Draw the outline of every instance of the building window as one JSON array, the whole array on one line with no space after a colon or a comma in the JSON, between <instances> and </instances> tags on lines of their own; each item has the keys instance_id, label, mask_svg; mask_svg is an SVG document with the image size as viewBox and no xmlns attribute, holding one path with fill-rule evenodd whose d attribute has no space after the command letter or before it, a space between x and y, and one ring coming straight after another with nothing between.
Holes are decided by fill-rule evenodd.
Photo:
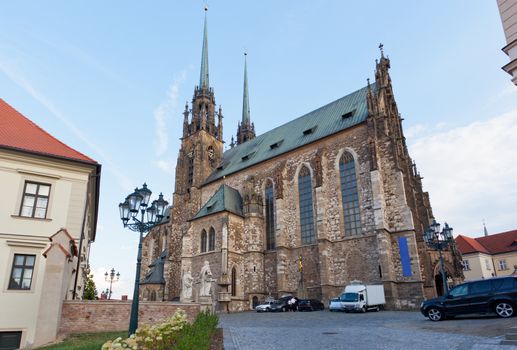
<instances>
[{"instance_id":1,"label":"building window","mask_svg":"<svg viewBox=\"0 0 517 350\"><path fill-rule=\"evenodd\" d=\"M354 157L346 151L342 156L339 164L342 200L344 220L345 235L356 235L361 233L361 223L359 201Z\"/></svg>"},{"instance_id":2,"label":"building window","mask_svg":"<svg viewBox=\"0 0 517 350\"><path fill-rule=\"evenodd\" d=\"M464 260L461 262L463 267L463 271L469 271L471 270L469 262L469 260Z\"/></svg>"},{"instance_id":3,"label":"building window","mask_svg":"<svg viewBox=\"0 0 517 350\"><path fill-rule=\"evenodd\" d=\"M22 333L21 331L9 331L5 332L0 332L0 349L16 349L20 348L21 339Z\"/></svg>"},{"instance_id":4,"label":"building window","mask_svg":"<svg viewBox=\"0 0 517 350\"><path fill-rule=\"evenodd\" d=\"M487 259L485 259L485 263L486 267L487 270L491 270L491 265L489 260Z\"/></svg>"},{"instance_id":5,"label":"building window","mask_svg":"<svg viewBox=\"0 0 517 350\"><path fill-rule=\"evenodd\" d=\"M499 269L502 270L508 270L508 266L507 265L506 260L499 260Z\"/></svg>"},{"instance_id":6,"label":"building window","mask_svg":"<svg viewBox=\"0 0 517 350\"><path fill-rule=\"evenodd\" d=\"M21 290L30 290L32 281L34 267L35 261L35 255L14 254L14 260L8 289Z\"/></svg>"},{"instance_id":7,"label":"building window","mask_svg":"<svg viewBox=\"0 0 517 350\"><path fill-rule=\"evenodd\" d=\"M208 251L212 251L215 250L215 231L213 227L211 227L209 231L209 238Z\"/></svg>"},{"instance_id":8,"label":"building window","mask_svg":"<svg viewBox=\"0 0 517 350\"><path fill-rule=\"evenodd\" d=\"M24 191L22 202L20 210L20 216L37 218L46 218L50 192L50 185L32 182L25 182Z\"/></svg>"},{"instance_id":9,"label":"building window","mask_svg":"<svg viewBox=\"0 0 517 350\"><path fill-rule=\"evenodd\" d=\"M231 294L232 296L236 296L237 295L236 291L237 292L236 282L237 278L236 273L236 268L234 267L232 268L231 277Z\"/></svg>"},{"instance_id":10,"label":"building window","mask_svg":"<svg viewBox=\"0 0 517 350\"><path fill-rule=\"evenodd\" d=\"M193 151L192 151L188 154L187 158L188 170L187 179L188 183L188 187L192 187L193 182L194 170L194 164Z\"/></svg>"},{"instance_id":11,"label":"building window","mask_svg":"<svg viewBox=\"0 0 517 350\"><path fill-rule=\"evenodd\" d=\"M265 201L266 235L266 246L267 250L273 250L276 248L275 243L275 218L274 197L273 184L271 180L268 180L265 189Z\"/></svg>"},{"instance_id":12,"label":"building window","mask_svg":"<svg viewBox=\"0 0 517 350\"><path fill-rule=\"evenodd\" d=\"M309 169L304 165L299 172L298 184L299 196L300 218L301 240L302 244L309 244L315 242L315 236L312 191L312 183Z\"/></svg>"},{"instance_id":13,"label":"building window","mask_svg":"<svg viewBox=\"0 0 517 350\"><path fill-rule=\"evenodd\" d=\"M201 235L201 243L200 250L202 253L207 251L207 234L206 230L203 229Z\"/></svg>"}]
</instances>

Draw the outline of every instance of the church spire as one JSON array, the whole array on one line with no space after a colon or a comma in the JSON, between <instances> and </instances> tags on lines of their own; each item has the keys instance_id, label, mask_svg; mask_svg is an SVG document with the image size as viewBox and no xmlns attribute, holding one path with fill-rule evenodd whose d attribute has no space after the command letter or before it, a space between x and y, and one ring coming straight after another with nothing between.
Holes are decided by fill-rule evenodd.
<instances>
[{"instance_id":1,"label":"church spire","mask_svg":"<svg viewBox=\"0 0 517 350\"><path fill-rule=\"evenodd\" d=\"M208 52L208 44L207 21L207 16L208 6L205 6L204 30L203 39L202 54L201 63L200 76L199 89L209 89L209 75Z\"/></svg>"},{"instance_id":2,"label":"church spire","mask_svg":"<svg viewBox=\"0 0 517 350\"><path fill-rule=\"evenodd\" d=\"M250 121L249 95L248 90L247 65L247 54L245 51L244 56L245 56L244 73L243 96L243 100L242 121L238 124L237 139L237 144L241 144L256 137L255 136L254 124Z\"/></svg>"},{"instance_id":3,"label":"church spire","mask_svg":"<svg viewBox=\"0 0 517 350\"><path fill-rule=\"evenodd\" d=\"M246 58L247 54L246 52L244 53L245 59L244 72L244 76L243 97L243 102L242 119L242 123L245 124L249 124L250 122L250 114L249 101L248 90L247 69L247 62Z\"/></svg>"}]
</instances>

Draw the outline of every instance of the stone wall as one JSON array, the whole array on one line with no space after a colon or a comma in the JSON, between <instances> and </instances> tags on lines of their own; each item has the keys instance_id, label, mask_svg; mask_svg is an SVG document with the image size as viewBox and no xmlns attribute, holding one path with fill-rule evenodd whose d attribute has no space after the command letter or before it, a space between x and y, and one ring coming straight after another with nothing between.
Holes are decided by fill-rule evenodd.
<instances>
[{"instance_id":1,"label":"stone wall","mask_svg":"<svg viewBox=\"0 0 517 350\"><path fill-rule=\"evenodd\" d=\"M131 308L131 301L64 301L62 310L61 321L59 332L62 335L74 333L92 332L123 331L129 329L129 324ZM155 324L173 315L179 308L186 312L189 321L193 321L199 310L199 305L195 304L186 304L167 302L140 302L139 307L139 325L148 324Z\"/></svg>"}]
</instances>

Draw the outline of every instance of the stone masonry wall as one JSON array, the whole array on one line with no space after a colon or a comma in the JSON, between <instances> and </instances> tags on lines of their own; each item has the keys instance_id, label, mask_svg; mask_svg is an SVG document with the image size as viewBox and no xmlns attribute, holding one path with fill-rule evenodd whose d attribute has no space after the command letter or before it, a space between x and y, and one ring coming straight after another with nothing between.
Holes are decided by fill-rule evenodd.
<instances>
[{"instance_id":1,"label":"stone masonry wall","mask_svg":"<svg viewBox=\"0 0 517 350\"><path fill-rule=\"evenodd\" d=\"M64 301L62 311L59 334L63 335L75 333L94 332L119 331L127 330L129 326L131 307L131 301ZM184 304L168 302L140 302L139 307L139 325L148 324L155 324L163 320L172 316L179 308L186 312L189 321L193 321L195 317L199 312L199 305L195 304Z\"/></svg>"}]
</instances>

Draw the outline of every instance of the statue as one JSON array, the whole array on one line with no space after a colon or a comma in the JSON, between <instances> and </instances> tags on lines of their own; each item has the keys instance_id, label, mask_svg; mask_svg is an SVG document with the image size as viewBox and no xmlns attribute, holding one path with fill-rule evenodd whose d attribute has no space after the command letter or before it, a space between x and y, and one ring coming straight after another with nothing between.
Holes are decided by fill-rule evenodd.
<instances>
[{"instance_id":1,"label":"statue","mask_svg":"<svg viewBox=\"0 0 517 350\"><path fill-rule=\"evenodd\" d=\"M212 280L212 273L210 269L209 262L205 261L200 273L201 284L199 296L210 296Z\"/></svg>"},{"instance_id":2,"label":"statue","mask_svg":"<svg viewBox=\"0 0 517 350\"><path fill-rule=\"evenodd\" d=\"M193 279L191 275L189 270L188 270L184 272L182 280L182 299L188 301L192 300L192 291Z\"/></svg>"}]
</instances>

